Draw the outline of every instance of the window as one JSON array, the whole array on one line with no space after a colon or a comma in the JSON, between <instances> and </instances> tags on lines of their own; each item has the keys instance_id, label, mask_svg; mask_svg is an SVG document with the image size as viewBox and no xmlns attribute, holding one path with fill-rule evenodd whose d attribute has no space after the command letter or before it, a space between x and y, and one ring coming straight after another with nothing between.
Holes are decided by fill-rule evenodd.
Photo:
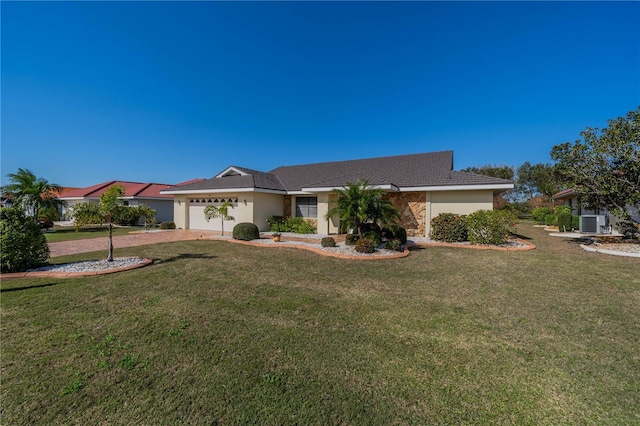
<instances>
[{"instance_id":1,"label":"window","mask_svg":"<svg viewBox=\"0 0 640 426\"><path fill-rule=\"evenodd\" d=\"M296 216L300 217L317 218L317 197L296 197Z\"/></svg>"}]
</instances>

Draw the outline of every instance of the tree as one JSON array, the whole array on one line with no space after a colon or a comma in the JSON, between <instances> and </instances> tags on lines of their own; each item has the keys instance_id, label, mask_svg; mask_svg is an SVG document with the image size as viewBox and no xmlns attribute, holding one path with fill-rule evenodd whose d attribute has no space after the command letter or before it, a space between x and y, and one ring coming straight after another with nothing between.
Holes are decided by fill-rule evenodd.
<instances>
[{"instance_id":1,"label":"tree","mask_svg":"<svg viewBox=\"0 0 640 426\"><path fill-rule=\"evenodd\" d=\"M567 142L553 147L550 157L556 162L555 169L568 187L573 188L581 205L591 209L603 208L622 219L638 223L638 219L633 216L634 209L640 208L640 106L637 110L628 112L625 117L608 120L608 126L601 130L587 127L581 134L582 138L572 143Z\"/></svg>"},{"instance_id":2,"label":"tree","mask_svg":"<svg viewBox=\"0 0 640 426\"><path fill-rule=\"evenodd\" d=\"M338 197L336 204L326 215L327 220L337 214L346 226L353 228L357 231L359 237L363 236L363 225L366 223L372 223L376 226L380 227L391 223L399 217L399 212L390 201L382 198L383 193L381 189L368 188L368 181L363 181L359 180L354 184L350 184L340 189L336 189L333 191Z\"/></svg>"},{"instance_id":3,"label":"tree","mask_svg":"<svg viewBox=\"0 0 640 426\"><path fill-rule=\"evenodd\" d=\"M0 272L23 272L45 263L49 256L49 250L46 239L43 233L32 219L26 216L22 210L14 207L10 208L0 207Z\"/></svg>"},{"instance_id":4,"label":"tree","mask_svg":"<svg viewBox=\"0 0 640 426\"><path fill-rule=\"evenodd\" d=\"M554 166L550 164L545 164L541 163L535 164L525 161L517 170L517 178L515 188L516 192L520 194L526 199L530 199L540 195L550 198L554 194L561 190L561 186L554 172Z\"/></svg>"},{"instance_id":5,"label":"tree","mask_svg":"<svg viewBox=\"0 0 640 426\"><path fill-rule=\"evenodd\" d=\"M104 194L100 197L99 205L88 203L81 203L73 207L73 214L76 230L83 226L88 224L107 223L109 231L108 242L108 252L107 261L113 261L113 248L112 233L113 225L119 214L120 209L127 208L122 205L121 197L125 196L125 188L120 185L113 185L106 190Z\"/></svg>"},{"instance_id":6,"label":"tree","mask_svg":"<svg viewBox=\"0 0 640 426\"><path fill-rule=\"evenodd\" d=\"M66 202L57 198L62 191L62 187L58 184L50 183L45 179L40 177L36 177L30 170L19 168L17 173L13 173L6 175L9 179L10 183L1 188L3 197L8 197L12 198L12 203L26 214L33 217L34 222L38 222L39 210L46 208L53 208L57 210L62 206L66 206Z\"/></svg>"},{"instance_id":7,"label":"tree","mask_svg":"<svg viewBox=\"0 0 640 426\"><path fill-rule=\"evenodd\" d=\"M469 167L460 171L465 172L471 173L499 178L510 180L514 180L515 174L514 168L512 166L502 165L482 165L484 166L473 167Z\"/></svg>"},{"instance_id":8,"label":"tree","mask_svg":"<svg viewBox=\"0 0 640 426\"><path fill-rule=\"evenodd\" d=\"M231 201L227 199L222 205L218 207L214 206L207 206L204 211L206 221L220 217L221 219L221 235L224 236L224 220L231 221L236 219L228 214L228 208L234 209L233 205Z\"/></svg>"}]
</instances>

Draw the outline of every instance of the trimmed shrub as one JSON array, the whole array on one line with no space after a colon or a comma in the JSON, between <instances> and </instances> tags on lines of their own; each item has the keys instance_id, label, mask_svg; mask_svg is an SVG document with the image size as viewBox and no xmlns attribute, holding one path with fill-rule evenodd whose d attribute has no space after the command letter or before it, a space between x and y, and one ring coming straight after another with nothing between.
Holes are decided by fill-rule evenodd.
<instances>
[{"instance_id":1,"label":"trimmed shrub","mask_svg":"<svg viewBox=\"0 0 640 426\"><path fill-rule=\"evenodd\" d=\"M266 221L269 223L271 232L291 232L301 234L316 234L316 228L313 223L301 217L288 217L286 218L282 216L272 216Z\"/></svg>"},{"instance_id":2,"label":"trimmed shrub","mask_svg":"<svg viewBox=\"0 0 640 426\"><path fill-rule=\"evenodd\" d=\"M431 227L430 238L435 240L449 242L459 242L467 240L467 233L466 218L465 216L449 213L442 213L431 220Z\"/></svg>"},{"instance_id":3,"label":"trimmed shrub","mask_svg":"<svg viewBox=\"0 0 640 426\"><path fill-rule=\"evenodd\" d=\"M407 243L407 236L406 229L401 226L397 224L392 224L382 228L381 233L383 238L390 239L399 239L402 245Z\"/></svg>"},{"instance_id":4,"label":"trimmed shrub","mask_svg":"<svg viewBox=\"0 0 640 426\"><path fill-rule=\"evenodd\" d=\"M176 229L176 226L174 222L170 221L164 221L166 222L161 222L159 226L160 229Z\"/></svg>"},{"instance_id":5,"label":"trimmed shrub","mask_svg":"<svg viewBox=\"0 0 640 426\"><path fill-rule=\"evenodd\" d=\"M53 221L51 219L47 218L43 219L38 221L38 227L41 229L47 229L47 230L53 227L54 225Z\"/></svg>"},{"instance_id":6,"label":"trimmed shrub","mask_svg":"<svg viewBox=\"0 0 640 426\"><path fill-rule=\"evenodd\" d=\"M639 231L639 227L636 223L625 221L627 222L620 222L616 225L619 231L622 235L622 239L628 240L635 239Z\"/></svg>"},{"instance_id":7,"label":"trimmed shrub","mask_svg":"<svg viewBox=\"0 0 640 426\"><path fill-rule=\"evenodd\" d=\"M545 217L546 219L546 215L551 214L551 210L547 207L538 207L533 210L532 215L534 219L537 224L546 224Z\"/></svg>"},{"instance_id":8,"label":"trimmed shrub","mask_svg":"<svg viewBox=\"0 0 640 426\"><path fill-rule=\"evenodd\" d=\"M514 226L516 221L515 216L508 212L497 210L479 210L466 217L468 236L469 241L475 244L501 244L506 242L510 233L511 228Z\"/></svg>"},{"instance_id":9,"label":"trimmed shrub","mask_svg":"<svg viewBox=\"0 0 640 426\"><path fill-rule=\"evenodd\" d=\"M233 238L239 240L249 241L260 238L258 227L254 223L243 222L238 224L233 228L232 235Z\"/></svg>"},{"instance_id":10,"label":"trimmed shrub","mask_svg":"<svg viewBox=\"0 0 640 426\"><path fill-rule=\"evenodd\" d=\"M384 248L388 250L399 251L403 251L403 245L400 239L396 238L390 238L392 239L388 239L385 243Z\"/></svg>"},{"instance_id":11,"label":"trimmed shrub","mask_svg":"<svg viewBox=\"0 0 640 426\"><path fill-rule=\"evenodd\" d=\"M21 272L40 266L46 262L49 256L49 250L46 239L44 235L32 218L26 217L21 210L14 208L0 208L0 271L4 273Z\"/></svg>"},{"instance_id":12,"label":"trimmed shrub","mask_svg":"<svg viewBox=\"0 0 640 426\"><path fill-rule=\"evenodd\" d=\"M348 245L355 245L359 238L360 237L356 234L348 234L346 235L345 244Z\"/></svg>"},{"instance_id":13,"label":"trimmed shrub","mask_svg":"<svg viewBox=\"0 0 640 426\"><path fill-rule=\"evenodd\" d=\"M572 216L570 212L562 212L557 215L557 225L559 229L560 232L570 231L571 229Z\"/></svg>"},{"instance_id":14,"label":"trimmed shrub","mask_svg":"<svg viewBox=\"0 0 640 426\"><path fill-rule=\"evenodd\" d=\"M547 214L545 217L545 224L548 226L555 226L557 223L557 216L554 214Z\"/></svg>"},{"instance_id":15,"label":"trimmed shrub","mask_svg":"<svg viewBox=\"0 0 640 426\"><path fill-rule=\"evenodd\" d=\"M373 241L376 247L380 245L382 242L382 238L380 232L373 230L369 230L371 231L368 231L363 234L363 238L369 239L369 240Z\"/></svg>"},{"instance_id":16,"label":"trimmed shrub","mask_svg":"<svg viewBox=\"0 0 640 426\"><path fill-rule=\"evenodd\" d=\"M363 238L357 240L356 244L355 245L355 250L360 253L374 253L376 249L376 245L375 245L374 241L371 240L363 237Z\"/></svg>"},{"instance_id":17,"label":"trimmed shrub","mask_svg":"<svg viewBox=\"0 0 640 426\"><path fill-rule=\"evenodd\" d=\"M331 237L323 237L321 241L321 246L324 247L336 247L336 241Z\"/></svg>"}]
</instances>

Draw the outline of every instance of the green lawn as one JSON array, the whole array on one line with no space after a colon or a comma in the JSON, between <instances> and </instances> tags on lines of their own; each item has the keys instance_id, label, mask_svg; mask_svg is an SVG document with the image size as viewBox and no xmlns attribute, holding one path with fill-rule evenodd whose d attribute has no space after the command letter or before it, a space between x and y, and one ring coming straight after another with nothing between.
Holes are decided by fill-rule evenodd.
<instances>
[{"instance_id":1,"label":"green lawn","mask_svg":"<svg viewBox=\"0 0 640 426\"><path fill-rule=\"evenodd\" d=\"M539 246L530 252L497 252L436 247L414 250L409 257L391 261L346 261L292 249L266 249L215 241L193 241L116 250L116 255L140 255L156 259L151 267L107 276L63 280L37 279L2 281L1 362L2 424L357 424L547 424L640 424L640 259L586 253L569 240L548 237L544 231L525 225L519 230ZM96 258L87 254L55 261Z\"/></svg>"},{"instance_id":2,"label":"green lawn","mask_svg":"<svg viewBox=\"0 0 640 426\"><path fill-rule=\"evenodd\" d=\"M45 232L45 236L48 242L54 242L74 240L103 237L108 237L108 226L104 226L86 227L76 232L73 227L69 227L57 226L52 229L52 231ZM113 235L125 235L133 231L144 229L140 227L113 227Z\"/></svg>"}]
</instances>

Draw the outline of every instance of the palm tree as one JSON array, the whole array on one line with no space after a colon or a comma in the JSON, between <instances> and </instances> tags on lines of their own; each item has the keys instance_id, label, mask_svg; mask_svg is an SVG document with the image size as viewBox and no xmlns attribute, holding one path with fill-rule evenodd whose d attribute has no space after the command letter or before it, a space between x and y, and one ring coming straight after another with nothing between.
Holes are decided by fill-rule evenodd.
<instances>
[{"instance_id":1,"label":"palm tree","mask_svg":"<svg viewBox=\"0 0 640 426\"><path fill-rule=\"evenodd\" d=\"M359 180L354 184L349 184L342 189L336 189L333 191L338 197L336 201L337 205L331 209L326 215L327 220L334 215L338 215L343 223L347 226L356 230L359 237L362 237L363 227L364 223L372 223L379 227L390 223L399 218L399 212L389 201L382 198L383 193L382 189L368 188L368 181Z\"/></svg>"},{"instance_id":2,"label":"palm tree","mask_svg":"<svg viewBox=\"0 0 640 426\"><path fill-rule=\"evenodd\" d=\"M57 198L63 188L57 184L49 183L46 179L35 176L30 170L19 168L17 173L7 174L10 184L1 188L3 196L8 196L12 197L12 202L24 211L26 215L31 215L37 223L39 211L44 208L53 208L57 210L62 206L66 206L66 202Z\"/></svg>"},{"instance_id":3,"label":"palm tree","mask_svg":"<svg viewBox=\"0 0 640 426\"><path fill-rule=\"evenodd\" d=\"M221 217L221 235L224 236L224 220L231 221L236 219L228 214L228 210L229 208L233 209L234 208L231 200L226 200L220 207L212 206L207 206L204 211L205 215L205 219L208 221L213 218Z\"/></svg>"}]
</instances>

